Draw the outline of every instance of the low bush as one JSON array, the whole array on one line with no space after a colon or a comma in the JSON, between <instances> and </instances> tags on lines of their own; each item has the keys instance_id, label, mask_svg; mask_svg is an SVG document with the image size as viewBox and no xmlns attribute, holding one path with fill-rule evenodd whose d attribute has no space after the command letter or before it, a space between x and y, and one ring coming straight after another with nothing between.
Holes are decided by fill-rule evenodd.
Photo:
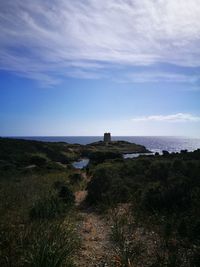
<instances>
[{"instance_id":1,"label":"low bush","mask_svg":"<svg viewBox=\"0 0 200 267\"><path fill-rule=\"evenodd\" d=\"M79 173L75 173L71 175L70 174L69 180L70 178L70 182L73 186L73 184L76 184L82 181L83 180L83 176Z\"/></svg>"},{"instance_id":2,"label":"low bush","mask_svg":"<svg viewBox=\"0 0 200 267\"><path fill-rule=\"evenodd\" d=\"M101 206L104 210L111 206L115 206L118 203L124 203L129 201L131 197L131 192L133 188L129 185L132 184L132 180L128 177L124 179L123 178L121 171L119 166L121 166L121 162L113 162L115 163L109 162L111 163L106 163L101 165L94 170L92 178L87 187L88 191L88 195L86 200L89 204Z\"/></svg>"},{"instance_id":3,"label":"low bush","mask_svg":"<svg viewBox=\"0 0 200 267\"><path fill-rule=\"evenodd\" d=\"M37 167L42 167L46 164L47 160L46 158L38 155L33 155L30 159L30 164L33 164L39 166Z\"/></svg>"},{"instance_id":4,"label":"low bush","mask_svg":"<svg viewBox=\"0 0 200 267\"><path fill-rule=\"evenodd\" d=\"M38 199L33 205L30 211L30 216L31 220L40 219L51 219L57 217L57 216L62 214L65 212L66 208L63 201L61 201L59 197L55 195L50 195L50 196L43 198Z\"/></svg>"},{"instance_id":5,"label":"low bush","mask_svg":"<svg viewBox=\"0 0 200 267\"><path fill-rule=\"evenodd\" d=\"M171 153L164 152L164 156L146 157L125 160L120 162L112 161L98 165L92 169L92 178L88 186L88 195L87 199L89 203L98 206L104 205L108 208L117 204L131 201L133 205L134 219L141 225L148 230L156 232L160 239L160 246L154 256L155 264L151 266L195 267L199 266L200 232L200 163L200 149L193 152ZM118 241L124 243L123 228L120 224L114 225L113 234ZM122 251L127 252L125 258L129 257L127 248L122 246Z\"/></svg>"},{"instance_id":6,"label":"low bush","mask_svg":"<svg viewBox=\"0 0 200 267\"><path fill-rule=\"evenodd\" d=\"M65 185L63 185L59 190L58 195L61 200L62 198L62 200L67 206L71 206L73 205L75 201L75 197L72 191Z\"/></svg>"},{"instance_id":7,"label":"low bush","mask_svg":"<svg viewBox=\"0 0 200 267\"><path fill-rule=\"evenodd\" d=\"M69 187L65 182L57 181L54 184L54 188L56 189L58 197L69 207L73 206L73 205L75 201L75 197L72 191Z\"/></svg>"},{"instance_id":8,"label":"low bush","mask_svg":"<svg viewBox=\"0 0 200 267\"><path fill-rule=\"evenodd\" d=\"M106 206L108 207L113 205L113 204L118 202L119 200L115 194L114 196L114 189L111 195L111 190L115 188L115 179L117 179L118 174L112 169L114 168L109 168L109 166L106 167L101 167L96 169L93 176L92 180L89 182L87 187L88 193L86 201L91 205L100 205L105 207ZM116 193L118 194L119 188Z\"/></svg>"},{"instance_id":9,"label":"low bush","mask_svg":"<svg viewBox=\"0 0 200 267\"><path fill-rule=\"evenodd\" d=\"M103 151L99 151L95 152L91 152L86 156L90 158L91 163L98 164L102 163L107 160L116 159L121 159L122 157L122 155L121 154L117 152Z\"/></svg>"},{"instance_id":10,"label":"low bush","mask_svg":"<svg viewBox=\"0 0 200 267\"><path fill-rule=\"evenodd\" d=\"M56 162L53 162L51 161L46 164L46 168L50 170L61 170L61 171L65 170L65 166Z\"/></svg>"}]
</instances>

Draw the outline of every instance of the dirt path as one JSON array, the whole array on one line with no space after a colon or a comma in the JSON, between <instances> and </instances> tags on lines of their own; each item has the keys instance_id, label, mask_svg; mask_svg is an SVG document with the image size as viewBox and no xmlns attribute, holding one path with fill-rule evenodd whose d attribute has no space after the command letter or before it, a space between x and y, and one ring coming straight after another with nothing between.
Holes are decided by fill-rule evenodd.
<instances>
[{"instance_id":1,"label":"dirt path","mask_svg":"<svg viewBox=\"0 0 200 267\"><path fill-rule=\"evenodd\" d=\"M112 259L113 255L112 248L110 241L110 236L111 226L106 218L90 210L84 209L80 207L85 198L87 194L87 191L79 191L75 193L77 209L79 213L80 217L80 221L78 224L78 230L82 240L82 244L81 248L77 257L76 264L79 267L92 267L96 266L102 267L107 266L111 266L108 261Z\"/></svg>"}]
</instances>

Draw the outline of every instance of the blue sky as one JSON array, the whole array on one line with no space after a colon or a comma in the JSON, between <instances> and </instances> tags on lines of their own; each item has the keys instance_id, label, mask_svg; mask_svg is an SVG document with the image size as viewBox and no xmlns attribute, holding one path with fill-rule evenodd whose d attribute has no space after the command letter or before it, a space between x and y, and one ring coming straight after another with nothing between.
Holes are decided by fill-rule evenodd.
<instances>
[{"instance_id":1,"label":"blue sky","mask_svg":"<svg viewBox=\"0 0 200 267\"><path fill-rule=\"evenodd\" d=\"M200 137L200 4L199 0L182 1L164 0L87 0L83 1L59 0L55 1L39 0L32 1L9 0L0 2L0 136L53 135L101 135L105 131L111 131L113 135L180 135Z\"/></svg>"}]
</instances>

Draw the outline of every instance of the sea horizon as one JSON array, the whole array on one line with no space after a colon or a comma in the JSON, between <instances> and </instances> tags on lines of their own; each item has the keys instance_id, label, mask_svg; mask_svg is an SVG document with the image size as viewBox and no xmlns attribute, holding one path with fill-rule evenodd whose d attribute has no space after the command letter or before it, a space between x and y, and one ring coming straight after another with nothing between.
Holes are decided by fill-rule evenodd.
<instances>
[{"instance_id":1,"label":"sea horizon","mask_svg":"<svg viewBox=\"0 0 200 267\"><path fill-rule=\"evenodd\" d=\"M3 138L9 138L30 137L102 137L103 139L103 135L1 135L0 137ZM111 137L166 137L183 138L187 138L200 139L200 136L196 136L180 135L111 135Z\"/></svg>"},{"instance_id":2,"label":"sea horizon","mask_svg":"<svg viewBox=\"0 0 200 267\"><path fill-rule=\"evenodd\" d=\"M153 152L157 152L161 153L164 149L170 152L179 152L183 150L193 151L200 148L200 138L196 137L178 136L112 136L112 141L117 141L121 140L142 145L146 147L149 150ZM75 144L86 145L95 142L103 140L103 135L99 136L6 136L2 138L12 138L28 140L48 142L65 142L71 144Z\"/></svg>"}]
</instances>

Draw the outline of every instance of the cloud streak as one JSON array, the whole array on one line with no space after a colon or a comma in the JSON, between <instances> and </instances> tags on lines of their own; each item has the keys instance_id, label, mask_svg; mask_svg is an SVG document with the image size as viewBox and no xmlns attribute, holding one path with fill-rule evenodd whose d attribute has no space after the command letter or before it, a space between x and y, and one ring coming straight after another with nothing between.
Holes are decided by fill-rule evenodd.
<instances>
[{"instance_id":1,"label":"cloud streak","mask_svg":"<svg viewBox=\"0 0 200 267\"><path fill-rule=\"evenodd\" d=\"M160 82L186 83L194 84L198 82L200 80L200 76L196 74L191 75L178 73L163 72L151 71L141 72L129 73L125 75L124 80L125 81L136 83L144 83L148 82L155 83Z\"/></svg>"},{"instance_id":2,"label":"cloud streak","mask_svg":"<svg viewBox=\"0 0 200 267\"><path fill-rule=\"evenodd\" d=\"M106 0L102 1L94 0L77 1L65 0L54 0L50 1L42 0L28 1L14 0L0 1L0 69L16 72L20 75L42 81L44 76L47 84L56 84L58 80L57 75L62 78L67 75L73 77L79 74L81 78L102 77L101 72L109 72L106 64L128 66L148 66L159 63L174 64L190 68L200 67L200 26L199 22L200 12L199 0L181 1L167 0ZM162 79L167 80L171 78L166 74ZM133 77L133 82L142 79ZM142 80L155 80L147 77ZM178 78L185 81L183 76ZM190 82L190 77L186 82Z\"/></svg>"},{"instance_id":3,"label":"cloud streak","mask_svg":"<svg viewBox=\"0 0 200 267\"><path fill-rule=\"evenodd\" d=\"M162 115L156 115L146 116L136 117L132 119L132 121L137 122L146 122L150 121L159 122L200 122L200 116L196 116L188 113L176 113L178 114Z\"/></svg>"}]
</instances>

